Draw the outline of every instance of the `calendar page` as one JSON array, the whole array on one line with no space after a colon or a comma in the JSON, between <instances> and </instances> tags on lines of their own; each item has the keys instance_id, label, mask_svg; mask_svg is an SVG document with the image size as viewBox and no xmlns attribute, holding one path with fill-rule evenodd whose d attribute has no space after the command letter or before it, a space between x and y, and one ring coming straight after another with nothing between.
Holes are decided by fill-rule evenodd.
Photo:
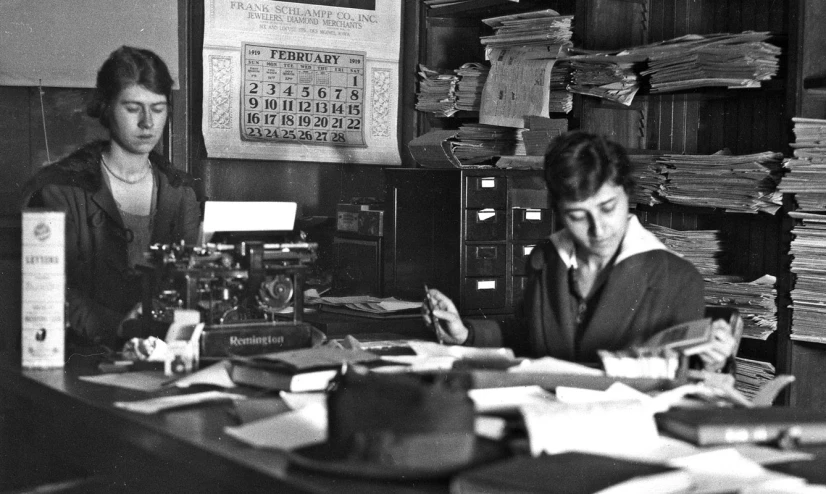
<instances>
[{"instance_id":1,"label":"calendar page","mask_svg":"<svg viewBox=\"0 0 826 494\"><path fill-rule=\"evenodd\" d=\"M230 0L204 0L203 99L201 129L208 158L218 158L390 165L401 165L401 146L398 139L402 2L381 0L254 0L242 2Z\"/></svg>"},{"instance_id":2,"label":"calendar page","mask_svg":"<svg viewBox=\"0 0 826 494\"><path fill-rule=\"evenodd\" d=\"M256 44L244 44L244 69L242 119L242 139L260 141L280 141L343 146L364 146L364 74L365 52L339 51L327 51Z\"/></svg>"}]
</instances>

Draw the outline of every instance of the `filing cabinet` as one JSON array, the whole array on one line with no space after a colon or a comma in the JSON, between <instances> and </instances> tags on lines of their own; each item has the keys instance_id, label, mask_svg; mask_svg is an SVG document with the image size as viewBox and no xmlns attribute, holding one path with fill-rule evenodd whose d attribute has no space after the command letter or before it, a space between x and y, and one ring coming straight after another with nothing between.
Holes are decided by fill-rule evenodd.
<instances>
[{"instance_id":1,"label":"filing cabinet","mask_svg":"<svg viewBox=\"0 0 826 494\"><path fill-rule=\"evenodd\" d=\"M390 169L386 170L387 200L390 205L385 231L383 295L416 300L422 297L424 285L440 289L452 298L463 315L485 315L510 314L521 298L525 285L525 265L532 248L555 229L553 214L549 208L548 193L539 170L466 169Z\"/></svg>"}]
</instances>

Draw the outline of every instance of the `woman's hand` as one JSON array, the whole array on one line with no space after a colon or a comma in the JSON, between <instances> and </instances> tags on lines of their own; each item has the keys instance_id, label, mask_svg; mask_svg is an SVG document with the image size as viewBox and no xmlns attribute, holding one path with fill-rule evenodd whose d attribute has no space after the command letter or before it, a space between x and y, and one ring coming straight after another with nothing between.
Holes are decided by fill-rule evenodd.
<instances>
[{"instance_id":1,"label":"woman's hand","mask_svg":"<svg viewBox=\"0 0 826 494\"><path fill-rule=\"evenodd\" d=\"M451 299L436 289L429 289L426 293L426 298L422 305L422 315L425 322L429 327L434 327L437 338L441 343L452 344L462 344L468 339L469 331L464 325L458 312L454 304ZM429 309L430 305L433 308L432 315Z\"/></svg>"},{"instance_id":2,"label":"woman's hand","mask_svg":"<svg viewBox=\"0 0 826 494\"><path fill-rule=\"evenodd\" d=\"M717 372L721 371L733 353L736 342L727 323L719 324L714 321L712 329L713 336L711 346L699 354L703 362L705 370L712 372Z\"/></svg>"}]
</instances>

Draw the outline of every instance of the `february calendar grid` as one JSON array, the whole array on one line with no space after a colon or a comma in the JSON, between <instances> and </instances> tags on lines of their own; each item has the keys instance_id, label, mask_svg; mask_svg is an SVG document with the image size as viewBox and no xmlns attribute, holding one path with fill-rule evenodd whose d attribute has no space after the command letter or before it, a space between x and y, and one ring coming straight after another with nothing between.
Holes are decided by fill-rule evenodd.
<instances>
[{"instance_id":1,"label":"february calendar grid","mask_svg":"<svg viewBox=\"0 0 826 494\"><path fill-rule=\"evenodd\" d=\"M243 91L241 109L241 136L243 140L254 141L296 142L334 146L365 146L364 129L364 81L365 52L337 50L323 50L245 43L242 60Z\"/></svg>"}]
</instances>

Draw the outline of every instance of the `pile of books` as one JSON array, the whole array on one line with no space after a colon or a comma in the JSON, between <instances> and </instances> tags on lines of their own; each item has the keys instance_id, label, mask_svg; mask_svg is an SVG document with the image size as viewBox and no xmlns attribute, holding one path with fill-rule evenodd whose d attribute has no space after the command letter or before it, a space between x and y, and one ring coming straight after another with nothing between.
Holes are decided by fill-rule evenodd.
<instances>
[{"instance_id":1,"label":"pile of books","mask_svg":"<svg viewBox=\"0 0 826 494\"><path fill-rule=\"evenodd\" d=\"M734 33L726 33L703 36L694 34L630 49L620 53L620 55L644 56L648 62L648 67L639 74L648 77L651 94L686 90L702 87L753 88L761 86L761 81L769 80L776 75L779 65L780 48L767 42L771 35L767 32L752 32Z\"/></svg>"},{"instance_id":2,"label":"pile of books","mask_svg":"<svg viewBox=\"0 0 826 494\"><path fill-rule=\"evenodd\" d=\"M439 72L420 65L419 70L420 81L417 96L416 110L424 112L434 113L440 116L450 117L458 111L456 107L456 86L459 78L453 71L447 72Z\"/></svg>"},{"instance_id":3,"label":"pile of books","mask_svg":"<svg viewBox=\"0 0 826 494\"><path fill-rule=\"evenodd\" d=\"M667 177L666 184L660 195L669 202L690 206L720 208L730 212L753 213L762 212L772 214L776 213L782 205L782 193L777 190L783 171L783 157L781 153L764 152L754 154L737 156L724 153L718 153L711 155L684 155L664 154L657 162L662 166L661 170Z\"/></svg>"}]
</instances>

